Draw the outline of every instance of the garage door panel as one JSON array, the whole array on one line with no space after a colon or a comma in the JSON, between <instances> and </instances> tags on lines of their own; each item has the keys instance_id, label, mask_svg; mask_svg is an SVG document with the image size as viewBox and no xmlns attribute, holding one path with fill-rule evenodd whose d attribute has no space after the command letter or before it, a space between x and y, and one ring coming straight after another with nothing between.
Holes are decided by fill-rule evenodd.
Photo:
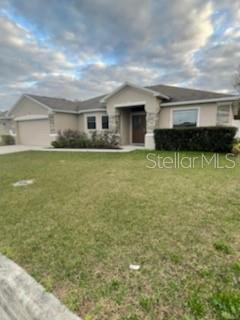
<instances>
[{"instance_id":1,"label":"garage door panel","mask_svg":"<svg viewBox=\"0 0 240 320\"><path fill-rule=\"evenodd\" d=\"M22 121L18 121L18 127L19 143L22 144L27 145L46 146L50 145L50 135L49 137L50 129L49 122L48 118L43 120L34 120Z\"/></svg>"}]
</instances>

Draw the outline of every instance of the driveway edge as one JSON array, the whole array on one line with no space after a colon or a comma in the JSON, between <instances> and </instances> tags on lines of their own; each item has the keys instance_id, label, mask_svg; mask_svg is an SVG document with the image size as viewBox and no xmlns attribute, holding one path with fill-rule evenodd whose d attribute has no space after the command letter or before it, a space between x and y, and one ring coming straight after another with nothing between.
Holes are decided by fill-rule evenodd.
<instances>
[{"instance_id":1,"label":"driveway edge","mask_svg":"<svg viewBox=\"0 0 240 320\"><path fill-rule=\"evenodd\" d=\"M81 319L68 310L58 299L51 294L46 292L45 289L20 267L4 255L0 254L0 319L13 320L81 320Z\"/></svg>"}]
</instances>

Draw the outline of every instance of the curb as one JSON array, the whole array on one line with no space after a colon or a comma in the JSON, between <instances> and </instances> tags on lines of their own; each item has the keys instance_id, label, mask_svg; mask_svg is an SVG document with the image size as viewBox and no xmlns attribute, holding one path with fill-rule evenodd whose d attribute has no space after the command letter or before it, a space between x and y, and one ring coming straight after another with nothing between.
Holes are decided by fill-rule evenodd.
<instances>
[{"instance_id":1,"label":"curb","mask_svg":"<svg viewBox=\"0 0 240 320\"><path fill-rule=\"evenodd\" d=\"M49 293L28 274L20 267L2 254L0 254L0 319L7 320L81 320L81 319L68 310L55 296Z\"/></svg>"}]
</instances>

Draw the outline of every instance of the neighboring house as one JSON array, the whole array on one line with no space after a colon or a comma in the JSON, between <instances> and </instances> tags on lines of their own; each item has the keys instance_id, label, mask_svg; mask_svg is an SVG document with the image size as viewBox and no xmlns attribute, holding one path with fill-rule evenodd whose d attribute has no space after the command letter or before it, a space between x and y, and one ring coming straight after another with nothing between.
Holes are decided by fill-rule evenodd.
<instances>
[{"instance_id":1,"label":"neighboring house","mask_svg":"<svg viewBox=\"0 0 240 320\"><path fill-rule=\"evenodd\" d=\"M11 117L8 116L8 111L1 112L0 110L0 143L1 141L1 136L3 135L7 135L11 134Z\"/></svg>"},{"instance_id":2,"label":"neighboring house","mask_svg":"<svg viewBox=\"0 0 240 320\"><path fill-rule=\"evenodd\" d=\"M60 130L70 129L79 130L88 133L95 131L109 130L120 135L120 145L136 144L145 145L146 148L154 148L153 132L155 128L170 128L184 126L213 126L220 125L237 126L240 130L240 97L233 95L161 85L146 87L140 87L129 83L125 83L109 94L83 101L73 101L62 99L24 94L8 114L14 119L12 129L16 136L16 141L21 144L49 146Z\"/></svg>"}]
</instances>

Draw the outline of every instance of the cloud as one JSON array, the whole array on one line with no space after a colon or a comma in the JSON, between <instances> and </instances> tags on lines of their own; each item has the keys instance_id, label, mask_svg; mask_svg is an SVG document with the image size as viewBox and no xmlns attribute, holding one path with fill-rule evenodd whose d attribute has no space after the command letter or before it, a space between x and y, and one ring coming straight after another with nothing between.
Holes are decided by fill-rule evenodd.
<instances>
[{"instance_id":1,"label":"cloud","mask_svg":"<svg viewBox=\"0 0 240 320\"><path fill-rule=\"evenodd\" d=\"M233 86L234 75L240 63L240 28L238 23L240 16L239 3L236 1L229 1L227 6L225 1L221 1L216 2L218 5L217 17L215 22L216 26L221 32L216 32L217 34L199 54L198 60L194 63L199 70L198 77L193 82L195 86L199 86L205 89L218 90L225 92L229 91L234 92L234 84Z\"/></svg>"},{"instance_id":2,"label":"cloud","mask_svg":"<svg viewBox=\"0 0 240 320\"><path fill-rule=\"evenodd\" d=\"M142 85L164 83L218 90L232 90L232 76L240 60L239 53L239 43L240 29L237 23L240 17L238 0L208 0L171 0L125 0L114 2L110 0L62 0L59 6L59 0L33 0L29 1L17 0L2 0L0 6L0 71L0 109L9 108L20 94L27 92L78 99L82 99L107 92L127 80Z\"/></svg>"}]
</instances>

